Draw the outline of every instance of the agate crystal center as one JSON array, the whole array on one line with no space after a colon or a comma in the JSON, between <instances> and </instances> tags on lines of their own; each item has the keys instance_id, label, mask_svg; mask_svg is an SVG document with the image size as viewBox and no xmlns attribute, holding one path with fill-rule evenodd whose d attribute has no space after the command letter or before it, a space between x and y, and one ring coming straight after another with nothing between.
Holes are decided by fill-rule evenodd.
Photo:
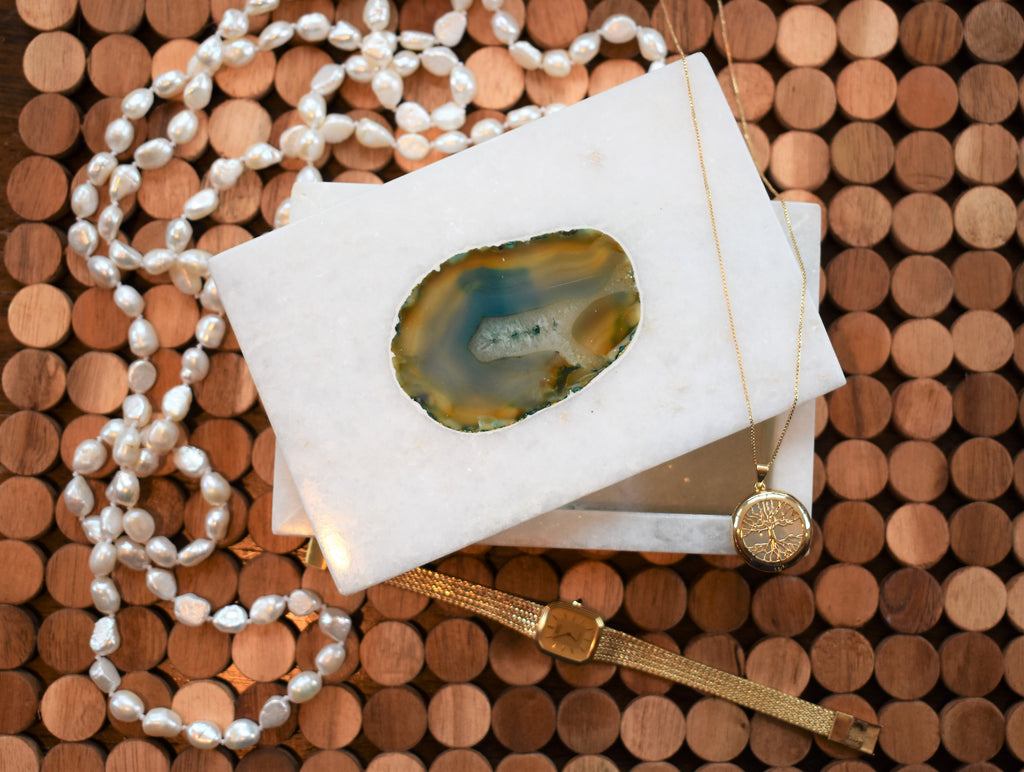
<instances>
[{"instance_id":1,"label":"agate crystal center","mask_svg":"<svg viewBox=\"0 0 1024 772\"><path fill-rule=\"evenodd\" d=\"M628 347L640 318L640 301L631 263L623 248L609 235L592 228L542 234L526 240L474 249L450 258L415 286L400 310L391 349L398 384L432 418L450 429L473 432L504 427L562 400L587 385Z\"/></svg>"}]
</instances>

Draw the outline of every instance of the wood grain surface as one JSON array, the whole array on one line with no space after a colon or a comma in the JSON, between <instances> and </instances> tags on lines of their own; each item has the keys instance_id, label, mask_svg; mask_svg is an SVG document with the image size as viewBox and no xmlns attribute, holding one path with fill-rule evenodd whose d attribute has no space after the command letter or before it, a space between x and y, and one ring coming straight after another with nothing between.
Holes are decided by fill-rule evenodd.
<instances>
[{"instance_id":1,"label":"wood grain surface","mask_svg":"<svg viewBox=\"0 0 1024 772\"><path fill-rule=\"evenodd\" d=\"M301 541L269 530L275 440L233 336L212 358L211 376L198 387L187 430L233 487L227 549L197 568L178 570L179 592L199 592L216 606L304 586L354 614L347 661L322 690L250 752L201 752L110 718L104 701L87 676L91 622L87 539L59 496L76 443L96 433L125 397L127 321L65 245L69 194L125 92L188 60L233 0L16 0L0 8L0 174L7 195L0 207L0 566L0 769L49 772L234 770L611 771L779 769L886 770L1019 769L1024 762L1024 273L1024 61L1024 19L1019 4L997 0L729 0L725 16L758 164L789 200L817 201L823 208L821 313L849 382L819 403L815 464L815 543L809 558L778 577L757 574L727 557L473 547L434 564L441 570L538 600L582 599L614 625L685 655L883 723L878 752L868 760L731 704L610 665L554 663L525 638L451 608L386 586L342 597L324 572L301 565ZM115 574L126 603L119 616L125 646L112 657L148 706L172 706L188 719L251 717L327 640L316 626L291 617L235 636L179 625L138 576L121 568ZM153 248L215 155L281 136L311 75L338 51L293 43L239 71L222 70L196 137L125 202L125 236L140 250ZM492 35L487 14L474 3L461 53L477 76L478 92L469 123L525 103L575 102L643 73L635 42L607 48L604 56L563 79L521 71ZM504 6L541 48L564 47L617 12L664 31L674 22L688 50L705 51L735 112L715 3L703 0L505 0ZM246 174L211 221L196 228L196 246L216 252L263 233L300 167L287 161L284 168ZM199 315L195 305L161 277L139 276L148 316L159 331L157 398L172 385ZM193 538L203 532L203 509L193 483L172 474L146 481L142 496L160 535ZM324 178L378 184L439 158L413 163L350 140L318 160ZM361 0L284 0L272 21L318 12L360 24ZM406 0L394 16L400 29L421 28L451 7L447 0ZM368 86L349 81L331 108L383 122ZM431 76L419 72L406 81L406 93L433 109L448 98ZM135 145L164 131L174 108L159 105L136 127ZM110 463L90 481L99 496Z\"/></svg>"}]
</instances>

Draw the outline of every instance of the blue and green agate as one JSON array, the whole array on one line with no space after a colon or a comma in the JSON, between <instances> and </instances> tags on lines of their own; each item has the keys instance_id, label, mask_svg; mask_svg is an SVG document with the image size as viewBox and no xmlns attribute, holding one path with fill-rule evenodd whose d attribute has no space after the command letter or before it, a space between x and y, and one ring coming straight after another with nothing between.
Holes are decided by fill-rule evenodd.
<instances>
[{"instance_id":1,"label":"blue and green agate","mask_svg":"<svg viewBox=\"0 0 1024 772\"><path fill-rule=\"evenodd\" d=\"M640 319L640 301L631 263L623 248L610 236L593 228L543 234L526 240L471 250L448 259L414 288L400 310L391 349L398 383L434 420L451 429L469 432L486 431L506 426L558 402L587 385L628 347Z\"/></svg>"}]
</instances>

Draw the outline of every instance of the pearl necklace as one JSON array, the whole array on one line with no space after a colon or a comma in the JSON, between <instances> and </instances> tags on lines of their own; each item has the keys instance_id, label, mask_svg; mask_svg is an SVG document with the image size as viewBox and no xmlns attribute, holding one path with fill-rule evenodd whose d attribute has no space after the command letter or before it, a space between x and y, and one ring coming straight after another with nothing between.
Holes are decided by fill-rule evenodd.
<instances>
[{"instance_id":1,"label":"pearl necklace","mask_svg":"<svg viewBox=\"0 0 1024 772\"><path fill-rule=\"evenodd\" d=\"M465 110L476 95L476 78L452 50L464 37L471 0L452 0L452 9L434 23L432 32L389 32L389 0L366 0L362 17L370 32L364 37L354 25L311 12L293 22L277 21L266 25L256 43L246 39L250 18L276 10L280 0L248 0L244 9L227 9L215 33L200 44L185 73L175 69L154 77L150 86L132 91L121 102L122 115L106 126L107 151L98 153L86 165L87 180L72 191L71 207L77 219L68 232L69 246L87 260L88 273L97 286L113 290L114 303L129 317L128 346L135 359L127 370L129 393L122 404L122 417L108 421L97 437L78 444L63 497L91 543L92 602L101 615L88 642L96 657L88 674L107 696L110 714L120 721L141 720L145 734L172 739L182 733L193 747L243 749L255 746L264 730L287 722L293 705L311 700L346 660L345 640L353 624L345 611L328 606L316 592L302 589L257 598L248 610L236 603L214 611L207 600L191 593L178 594L174 566L196 566L208 558L229 529L231 486L210 464L205 451L190 445L177 446L182 422L190 411L194 386L210 372L207 350L219 348L228 329L217 289L208 272L210 252L190 247L192 224L217 210L221 193L233 187L245 171L267 169L287 157L305 161L297 181L321 180L316 164L329 146L353 138L368 149L389 147L409 161L422 160L434 149L448 156L555 111L562 105L518 107L501 121L485 117L464 134ZM174 619L187 626L210 624L228 635L278 620L285 612L301 617L317 615L319 628L331 639L315 656L315 668L291 677L286 694L268 698L256 721L238 718L224 728L207 719L185 723L173 709L147 708L137 694L121 687L121 676L108 657L122 645L116 619L122 601L112 574L118 563L145 573L145 585L158 599L172 603ZM321 66L297 107L302 123L283 132L279 148L264 142L253 144L240 157L216 159L210 167L205 187L185 202L182 214L167 223L164 247L141 253L118 238L124 215L120 202L141 187L143 171L161 168L173 158L175 147L192 141L200 127L197 112L209 106L214 75L221 66L244 67L261 51L275 50L296 38L306 43L326 42L348 55L344 62ZM585 65L597 55L602 41L619 44L635 39L651 70L664 66L668 48L662 35L622 14L610 16L597 31L580 34L567 49L541 51L520 37L522 29L498 0L480 0L491 14L491 30L523 70L540 70L553 77L567 77L574 65ZM146 394L156 382L157 372L149 358L161 347L155 327L144 317L144 297L121 276L140 268L154 275L166 273L179 290L195 298L205 312L195 327L195 344L182 352L181 383L165 392L158 415ZM179 549L165 536L155 536L155 519L139 505L140 479L156 473L168 452L180 473L196 481L206 504L205 535ZM346 79L368 83L382 107L392 112L401 136L371 119L327 112L327 100ZM185 107L168 122L167 135L141 143L128 164L116 160L135 140L132 121L145 117L155 101L181 96ZM420 69L448 80L452 100L431 112L416 102L403 101L403 79ZM87 480L105 465L109 456L119 465L103 494L108 503L95 515L96 499ZM291 200L285 199L274 213L274 227L288 224ZM97 214L101 185L108 185L111 203ZM431 128L444 132L431 140L424 135ZM102 238L108 255L96 254Z\"/></svg>"}]
</instances>

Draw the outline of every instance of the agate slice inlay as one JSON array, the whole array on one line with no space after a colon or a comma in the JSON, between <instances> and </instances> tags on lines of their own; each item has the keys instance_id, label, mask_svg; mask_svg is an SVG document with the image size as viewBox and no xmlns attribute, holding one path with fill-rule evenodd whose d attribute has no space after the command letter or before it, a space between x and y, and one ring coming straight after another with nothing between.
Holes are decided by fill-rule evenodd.
<instances>
[{"instance_id":1,"label":"agate slice inlay","mask_svg":"<svg viewBox=\"0 0 1024 772\"><path fill-rule=\"evenodd\" d=\"M398 384L432 418L450 429L472 432L504 427L558 402L587 385L628 347L640 320L640 300L631 263L623 248L610 236L593 228L543 234L526 240L474 249L448 259L414 288L400 310L391 349Z\"/></svg>"}]
</instances>

